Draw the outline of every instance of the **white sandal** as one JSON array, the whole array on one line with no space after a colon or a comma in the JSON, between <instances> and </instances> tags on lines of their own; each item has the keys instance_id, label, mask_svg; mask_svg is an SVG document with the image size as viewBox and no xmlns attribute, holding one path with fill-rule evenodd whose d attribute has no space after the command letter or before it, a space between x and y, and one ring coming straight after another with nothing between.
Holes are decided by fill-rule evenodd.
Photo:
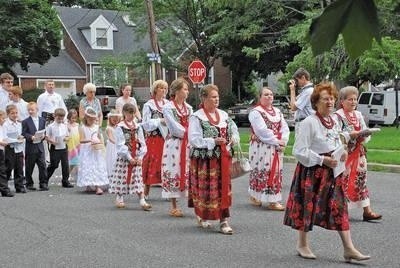
<instances>
[{"instance_id":1,"label":"white sandal","mask_svg":"<svg viewBox=\"0 0 400 268\"><path fill-rule=\"evenodd\" d=\"M212 224L211 226L211 223L206 220L201 219L198 215L197 218L197 222L200 228L201 227L207 229L207 228L211 228Z\"/></svg>"},{"instance_id":2,"label":"white sandal","mask_svg":"<svg viewBox=\"0 0 400 268\"><path fill-rule=\"evenodd\" d=\"M233 230L232 229L229 225L227 221L222 221L224 222L220 222L220 232L223 234L227 235L231 235L233 234Z\"/></svg>"}]
</instances>

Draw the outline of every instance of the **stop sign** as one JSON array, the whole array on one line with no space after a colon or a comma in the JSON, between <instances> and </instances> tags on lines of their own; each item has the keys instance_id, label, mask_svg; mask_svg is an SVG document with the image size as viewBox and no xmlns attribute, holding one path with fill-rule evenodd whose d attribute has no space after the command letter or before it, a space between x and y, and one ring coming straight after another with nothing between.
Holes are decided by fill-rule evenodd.
<instances>
[{"instance_id":1,"label":"stop sign","mask_svg":"<svg viewBox=\"0 0 400 268\"><path fill-rule=\"evenodd\" d=\"M192 83L196 84L200 83L205 79L206 75L206 69L203 63L199 60L194 60L196 61L191 62L188 68L188 75Z\"/></svg>"}]
</instances>

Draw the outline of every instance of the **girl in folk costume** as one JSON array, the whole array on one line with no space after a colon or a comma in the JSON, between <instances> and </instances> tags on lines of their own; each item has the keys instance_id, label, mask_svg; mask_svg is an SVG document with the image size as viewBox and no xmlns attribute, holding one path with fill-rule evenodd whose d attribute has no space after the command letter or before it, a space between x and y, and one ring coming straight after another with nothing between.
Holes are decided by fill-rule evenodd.
<instances>
[{"instance_id":1,"label":"girl in folk costume","mask_svg":"<svg viewBox=\"0 0 400 268\"><path fill-rule=\"evenodd\" d=\"M101 141L99 125L95 124L98 120L98 116L95 110L91 107L86 107L82 124L79 130L80 134L80 141L79 164L77 186L82 187L86 187L86 191L89 192L94 188L97 195L103 195L103 188L108 185L108 181L106 165L104 153L104 144L102 147Z\"/></svg>"},{"instance_id":2,"label":"girl in folk costume","mask_svg":"<svg viewBox=\"0 0 400 268\"><path fill-rule=\"evenodd\" d=\"M189 141L191 146L190 159L189 192L189 207L194 207L199 226L204 228L208 228L212 225L207 220L220 220L220 231L224 234L232 234L233 230L229 225L227 219L230 215L229 208L231 205L231 184L230 169L232 158L232 146L240 141L238 130L234 122L228 117L227 113L217 108L219 104L219 98L218 87L214 85L206 85L201 91L202 103L201 108L190 117L189 130Z\"/></svg>"},{"instance_id":3,"label":"girl in folk costume","mask_svg":"<svg viewBox=\"0 0 400 268\"><path fill-rule=\"evenodd\" d=\"M110 180L110 185L109 192L116 195L116 200L115 205L119 208L124 208L125 204L123 198L124 195L136 193L139 197L140 201L139 202L143 210L148 211L151 209L151 205L146 202L144 198L144 192L142 177L142 161L143 157L147 151L142 128L135 123L136 106L130 103L128 103L123 105L122 109L123 119L118 125L114 133L117 153L117 157L113 171L109 176Z\"/></svg>"},{"instance_id":4,"label":"girl in folk costume","mask_svg":"<svg viewBox=\"0 0 400 268\"><path fill-rule=\"evenodd\" d=\"M189 117L192 113L192 107L185 102L189 93L189 83L181 77L171 83L170 89L171 101L165 104L162 110L169 133L165 141L163 150L161 176L162 176L162 197L171 199L172 208L169 212L170 216L177 217L183 217L183 212L177 207L177 203L176 199L187 195L187 181L189 169L189 154L188 133Z\"/></svg>"},{"instance_id":5,"label":"girl in folk costume","mask_svg":"<svg viewBox=\"0 0 400 268\"><path fill-rule=\"evenodd\" d=\"M121 114L116 111L118 110L114 109L111 109L109 113L107 114L108 120L108 124L106 130L107 139L106 150L106 155L107 171L108 175L110 175L115 165L115 163L117 156L116 148L115 143L115 137L114 132L117 127L117 126L120 121Z\"/></svg>"},{"instance_id":6,"label":"girl in folk costume","mask_svg":"<svg viewBox=\"0 0 400 268\"><path fill-rule=\"evenodd\" d=\"M251 142L249 150L250 165L252 169L250 173L249 188L250 200L254 205L260 206L264 203L269 203L267 209L279 211L284 211L284 206L279 203L282 199L281 191L282 185L283 151L288 141L290 132L287 124L280 110L272 106L273 100L273 93L268 87L263 87L259 93L259 103L249 114L249 120L251 124Z\"/></svg>"},{"instance_id":7,"label":"girl in folk costume","mask_svg":"<svg viewBox=\"0 0 400 268\"><path fill-rule=\"evenodd\" d=\"M147 152L143 160L143 179L145 186L144 194L146 199L149 194L151 184L161 184L161 161L163 152L162 149L164 145L164 138L168 132L162 110L163 106L167 101L165 98L168 88L168 83L162 80L158 80L153 83L151 90L152 99L146 102L143 107L143 113L142 126L145 131L146 138Z\"/></svg>"},{"instance_id":8,"label":"girl in folk costume","mask_svg":"<svg viewBox=\"0 0 400 268\"><path fill-rule=\"evenodd\" d=\"M71 176L74 176L76 182L77 173L79 162L80 137L79 130L79 125L77 122L78 116L78 112L74 109L70 109L68 112L67 116L68 122L67 126L69 133L69 138L67 142L69 167L70 179L71 181Z\"/></svg>"},{"instance_id":9,"label":"girl in folk costume","mask_svg":"<svg viewBox=\"0 0 400 268\"><path fill-rule=\"evenodd\" d=\"M349 155L346 164L347 171L345 179L345 193L349 201L348 205L350 209L356 207L363 208L363 221L377 220L381 219L382 215L373 212L370 206L369 192L366 184L367 180L367 170L366 151L364 145L366 143L370 140L370 132L366 131L367 127L361 113L355 110L357 106L358 90L356 87L349 86L341 89L339 97L339 103L342 108L336 111L337 118L342 130L348 132L351 138L348 144L348 151ZM364 130L364 132L359 132Z\"/></svg>"}]
</instances>

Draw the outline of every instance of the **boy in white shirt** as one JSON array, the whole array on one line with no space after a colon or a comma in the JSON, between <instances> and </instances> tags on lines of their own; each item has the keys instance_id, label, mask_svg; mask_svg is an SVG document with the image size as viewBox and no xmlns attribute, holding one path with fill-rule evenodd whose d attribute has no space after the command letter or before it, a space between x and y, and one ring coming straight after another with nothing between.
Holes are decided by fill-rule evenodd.
<instances>
[{"instance_id":1,"label":"boy in white shirt","mask_svg":"<svg viewBox=\"0 0 400 268\"><path fill-rule=\"evenodd\" d=\"M14 195L10 190L8 186L8 182L6 170L5 160L5 156L4 152L5 148L3 148L9 144L6 141L6 133L5 133L3 125L6 119L6 114L4 111L0 110L0 188L1 196L8 197L13 197Z\"/></svg>"},{"instance_id":2,"label":"boy in white shirt","mask_svg":"<svg viewBox=\"0 0 400 268\"><path fill-rule=\"evenodd\" d=\"M54 112L54 122L49 125L46 130L46 139L50 146L50 164L47 168L48 182L51 177L61 161L62 173L62 187L67 188L72 188L73 186L68 180L69 176L69 172L68 151L66 143L69 138L68 126L64 122L64 118L66 114L64 109L60 108L56 108Z\"/></svg>"},{"instance_id":3,"label":"boy in white shirt","mask_svg":"<svg viewBox=\"0 0 400 268\"><path fill-rule=\"evenodd\" d=\"M18 122L18 111L17 107L13 104L9 104L6 108L6 112L8 117L3 125L6 133L8 145L5 148L5 162L7 169L7 178L9 179L11 176L11 172L14 171L14 182L16 193L26 193L23 170L24 164L23 160L24 138L21 134L22 134L22 127L20 122Z\"/></svg>"}]
</instances>

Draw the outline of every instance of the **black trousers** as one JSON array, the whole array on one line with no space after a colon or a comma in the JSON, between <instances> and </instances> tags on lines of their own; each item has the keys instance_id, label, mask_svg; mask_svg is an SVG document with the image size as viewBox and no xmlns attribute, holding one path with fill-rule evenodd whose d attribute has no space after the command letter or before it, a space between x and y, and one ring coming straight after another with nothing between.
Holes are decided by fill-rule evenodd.
<instances>
[{"instance_id":1,"label":"black trousers","mask_svg":"<svg viewBox=\"0 0 400 268\"><path fill-rule=\"evenodd\" d=\"M63 149L56 150L54 145L51 145L49 150L50 154L50 164L47 168L47 181L50 179L54 172L58 167L58 166L61 161L62 175L62 180L63 184L68 182L69 174L68 150L67 148Z\"/></svg>"},{"instance_id":2,"label":"black trousers","mask_svg":"<svg viewBox=\"0 0 400 268\"><path fill-rule=\"evenodd\" d=\"M47 184L48 180L47 176L47 172L45 160L45 153L43 152L31 153L26 152L25 161L25 169L26 185L29 186L33 186L34 182L32 178L32 174L36 163L39 173L39 183L40 185Z\"/></svg>"},{"instance_id":3,"label":"black trousers","mask_svg":"<svg viewBox=\"0 0 400 268\"><path fill-rule=\"evenodd\" d=\"M5 193L10 192L10 190L8 186L8 182L6 169L5 160L4 150L0 150L0 191L1 193Z\"/></svg>"},{"instance_id":4,"label":"black trousers","mask_svg":"<svg viewBox=\"0 0 400 268\"><path fill-rule=\"evenodd\" d=\"M23 189L25 185L24 181L23 166L23 152L15 153L14 148L11 148L9 145L5 147L5 159L6 169L7 179L10 179L11 175L11 173L14 169L14 182L15 188L16 190Z\"/></svg>"}]
</instances>

